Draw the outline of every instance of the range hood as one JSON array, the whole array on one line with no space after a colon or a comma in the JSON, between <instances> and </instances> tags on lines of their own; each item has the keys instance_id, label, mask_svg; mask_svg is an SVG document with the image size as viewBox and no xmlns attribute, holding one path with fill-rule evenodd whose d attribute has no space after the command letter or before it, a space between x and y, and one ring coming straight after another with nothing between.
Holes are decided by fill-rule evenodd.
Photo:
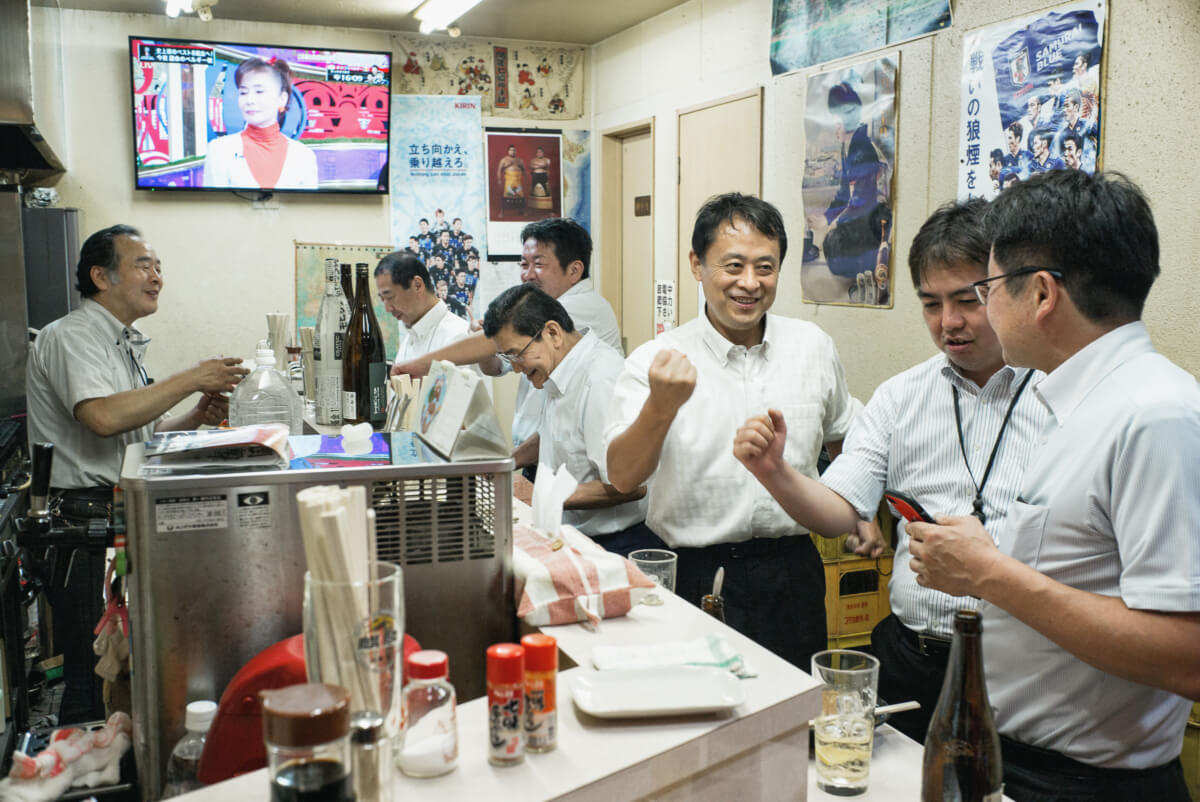
<instances>
[{"instance_id":1,"label":"range hood","mask_svg":"<svg viewBox=\"0 0 1200 802\"><path fill-rule=\"evenodd\" d=\"M35 114L31 13L29 0L0 0L0 171L12 172L22 184L50 183L65 171L63 164L39 130Z\"/></svg>"}]
</instances>

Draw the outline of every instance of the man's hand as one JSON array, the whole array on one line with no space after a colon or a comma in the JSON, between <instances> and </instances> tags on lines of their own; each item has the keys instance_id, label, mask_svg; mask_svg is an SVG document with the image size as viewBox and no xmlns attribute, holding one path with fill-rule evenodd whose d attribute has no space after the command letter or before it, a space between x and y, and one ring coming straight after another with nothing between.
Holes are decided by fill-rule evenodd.
<instances>
[{"instance_id":1,"label":"man's hand","mask_svg":"<svg viewBox=\"0 0 1200 802\"><path fill-rule=\"evenodd\" d=\"M780 410L770 409L767 415L759 415L749 419L736 431L733 448L734 456L745 465L748 470L757 477L769 476L780 469L783 464L783 454L787 431L786 423Z\"/></svg>"},{"instance_id":2,"label":"man's hand","mask_svg":"<svg viewBox=\"0 0 1200 802\"><path fill-rule=\"evenodd\" d=\"M876 520L859 520L856 532L848 534L846 542L846 547L855 553L866 557L877 558L887 546Z\"/></svg>"},{"instance_id":3,"label":"man's hand","mask_svg":"<svg viewBox=\"0 0 1200 802\"><path fill-rule=\"evenodd\" d=\"M390 375L393 376L404 374L408 374L411 378L416 379L424 378L428 374L430 367L430 362L419 357L418 359L393 365L390 370Z\"/></svg>"},{"instance_id":4,"label":"man's hand","mask_svg":"<svg viewBox=\"0 0 1200 802\"><path fill-rule=\"evenodd\" d=\"M696 385L697 371L685 355L673 349L666 349L657 353L649 368L648 375L650 395L648 400L660 415L673 419L676 413L691 396Z\"/></svg>"},{"instance_id":5,"label":"man's hand","mask_svg":"<svg viewBox=\"0 0 1200 802\"><path fill-rule=\"evenodd\" d=\"M972 516L939 517L937 524L914 522L907 524L906 530L910 537L910 567L916 576L918 584L956 596L977 595L977 586L992 564L1003 557L978 519Z\"/></svg>"},{"instance_id":6,"label":"man's hand","mask_svg":"<svg viewBox=\"0 0 1200 802\"><path fill-rule=\"evenodd\" d=\"M227 397L218 393L206 393L202 394L196 405L196 411L198 423L216 426L228 417L229 402Z\"/></svg>"},{"instance_id":7,"label":"man's hand","mask_svg":"<svg viewBox=\"0 0 1200 802\"><path fill-rule=\"evenodd\" d=\"M218 357L201 361L190 370L196 390L206 393L220 393L233 391L240 380L251 371L242 366L242 359L235 357Z\"/></svg>"}]
</instances>

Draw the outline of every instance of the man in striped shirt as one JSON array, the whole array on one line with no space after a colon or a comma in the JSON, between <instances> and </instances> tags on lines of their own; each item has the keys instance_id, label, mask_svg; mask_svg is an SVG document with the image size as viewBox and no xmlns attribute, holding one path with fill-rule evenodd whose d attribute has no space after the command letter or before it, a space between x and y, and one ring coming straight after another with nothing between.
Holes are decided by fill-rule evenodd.
<instances>
[{"instance_id":1,"label":"man in striped shirt","mask_svg":"<svg viewBox=\"0 0 1200 802\"><path fill-rule=\"evenodd\" d=\"M830 534L856 531L856 525L873 517L886 487L905 493L934 515L977 513L988 522L989 531L1000 534L1045 414L1026 387L1033 372L1008 366L971 283L986 276L988 242L981 218L987 203L977 200L938 208L915 236L909 255L910 270L930 335L941 353L884 382L851 427L842 452L817 482L790 469L782 454L786 422L778 411L748 420L735 438L734 453L795 520L815 531ZM922 709L894 717L893 724L917 741L923 740L944 677L955 610L974 607L974 602L919 586L908 564L908 540L900 520L895 533L896 556L889 590L892 612L872 633L872 647L880 659L879 696L891 702L917 700Z\"/></svg>"}]
</instances>

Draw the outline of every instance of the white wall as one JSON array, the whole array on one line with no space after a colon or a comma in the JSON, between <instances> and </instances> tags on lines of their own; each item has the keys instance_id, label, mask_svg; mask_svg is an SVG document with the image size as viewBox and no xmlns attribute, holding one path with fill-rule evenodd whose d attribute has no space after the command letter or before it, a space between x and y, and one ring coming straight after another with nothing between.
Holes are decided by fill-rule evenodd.
<instances>
[{"instance_id":1,"label":"white wall","mask_svg":"<svg viewBox=\"0 0 1200 802\"><path fill-rule=\"evenodd\" d=\"M764 196L781 207L793 244L802 240L804 216L799 188L804 164L803 121L806 77L830 65L773 78L767 60L771 21L771 0L693 0L600 43L593 48L594 121L597 132L656 116L655 274L663 278L675 277L676 254L677 110L759 86L764 86ZM1200 344L1197 340L1200 298L1190 274L1200 247L1200 174L1196 167L1194 137L1200 126L1200 89L1187 76L1185 55L1200 52L1200 5L1193 0L1109 0L1103 142L1105 168L1123 170L1147 192L1154 208L1162 245L1162 275L1152 292L1144 316L1158 349L1194 374L1200 374ZM907 275L908 244L932 208L954 197L957 171L956 150L960 111L958 89L963 31L1041 10L1048 0L958 0L952 29L879 53L900 51L898 136L895 190L895 308L889 311L802 304L800 298L798 254L786 262L775 311L816 321L836 339L854 394L865 400L881 381L934 352ZM867 60L871 55L858 55L845 63ZM602 169L597 152L593 169Z\"/></svg>"}]
</instances>

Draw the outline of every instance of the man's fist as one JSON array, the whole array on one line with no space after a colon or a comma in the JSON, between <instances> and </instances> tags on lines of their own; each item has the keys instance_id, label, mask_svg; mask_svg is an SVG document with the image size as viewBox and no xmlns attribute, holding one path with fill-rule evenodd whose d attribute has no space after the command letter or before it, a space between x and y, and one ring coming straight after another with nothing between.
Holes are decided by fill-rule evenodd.
<instances>
[{"instance_id":1,"label":"man's fist","mask_svg":"<svg viewBox=\"0 0 1200 802\"><path fill-rule=\"evenodd\" d=\"M670 349L666 349L657 353L649 368L648 377L650 392L650 399L661 412L673 416L691 396L695 387L697 376L696 369L683 353Z\"/></svg>"}]
</instances>

